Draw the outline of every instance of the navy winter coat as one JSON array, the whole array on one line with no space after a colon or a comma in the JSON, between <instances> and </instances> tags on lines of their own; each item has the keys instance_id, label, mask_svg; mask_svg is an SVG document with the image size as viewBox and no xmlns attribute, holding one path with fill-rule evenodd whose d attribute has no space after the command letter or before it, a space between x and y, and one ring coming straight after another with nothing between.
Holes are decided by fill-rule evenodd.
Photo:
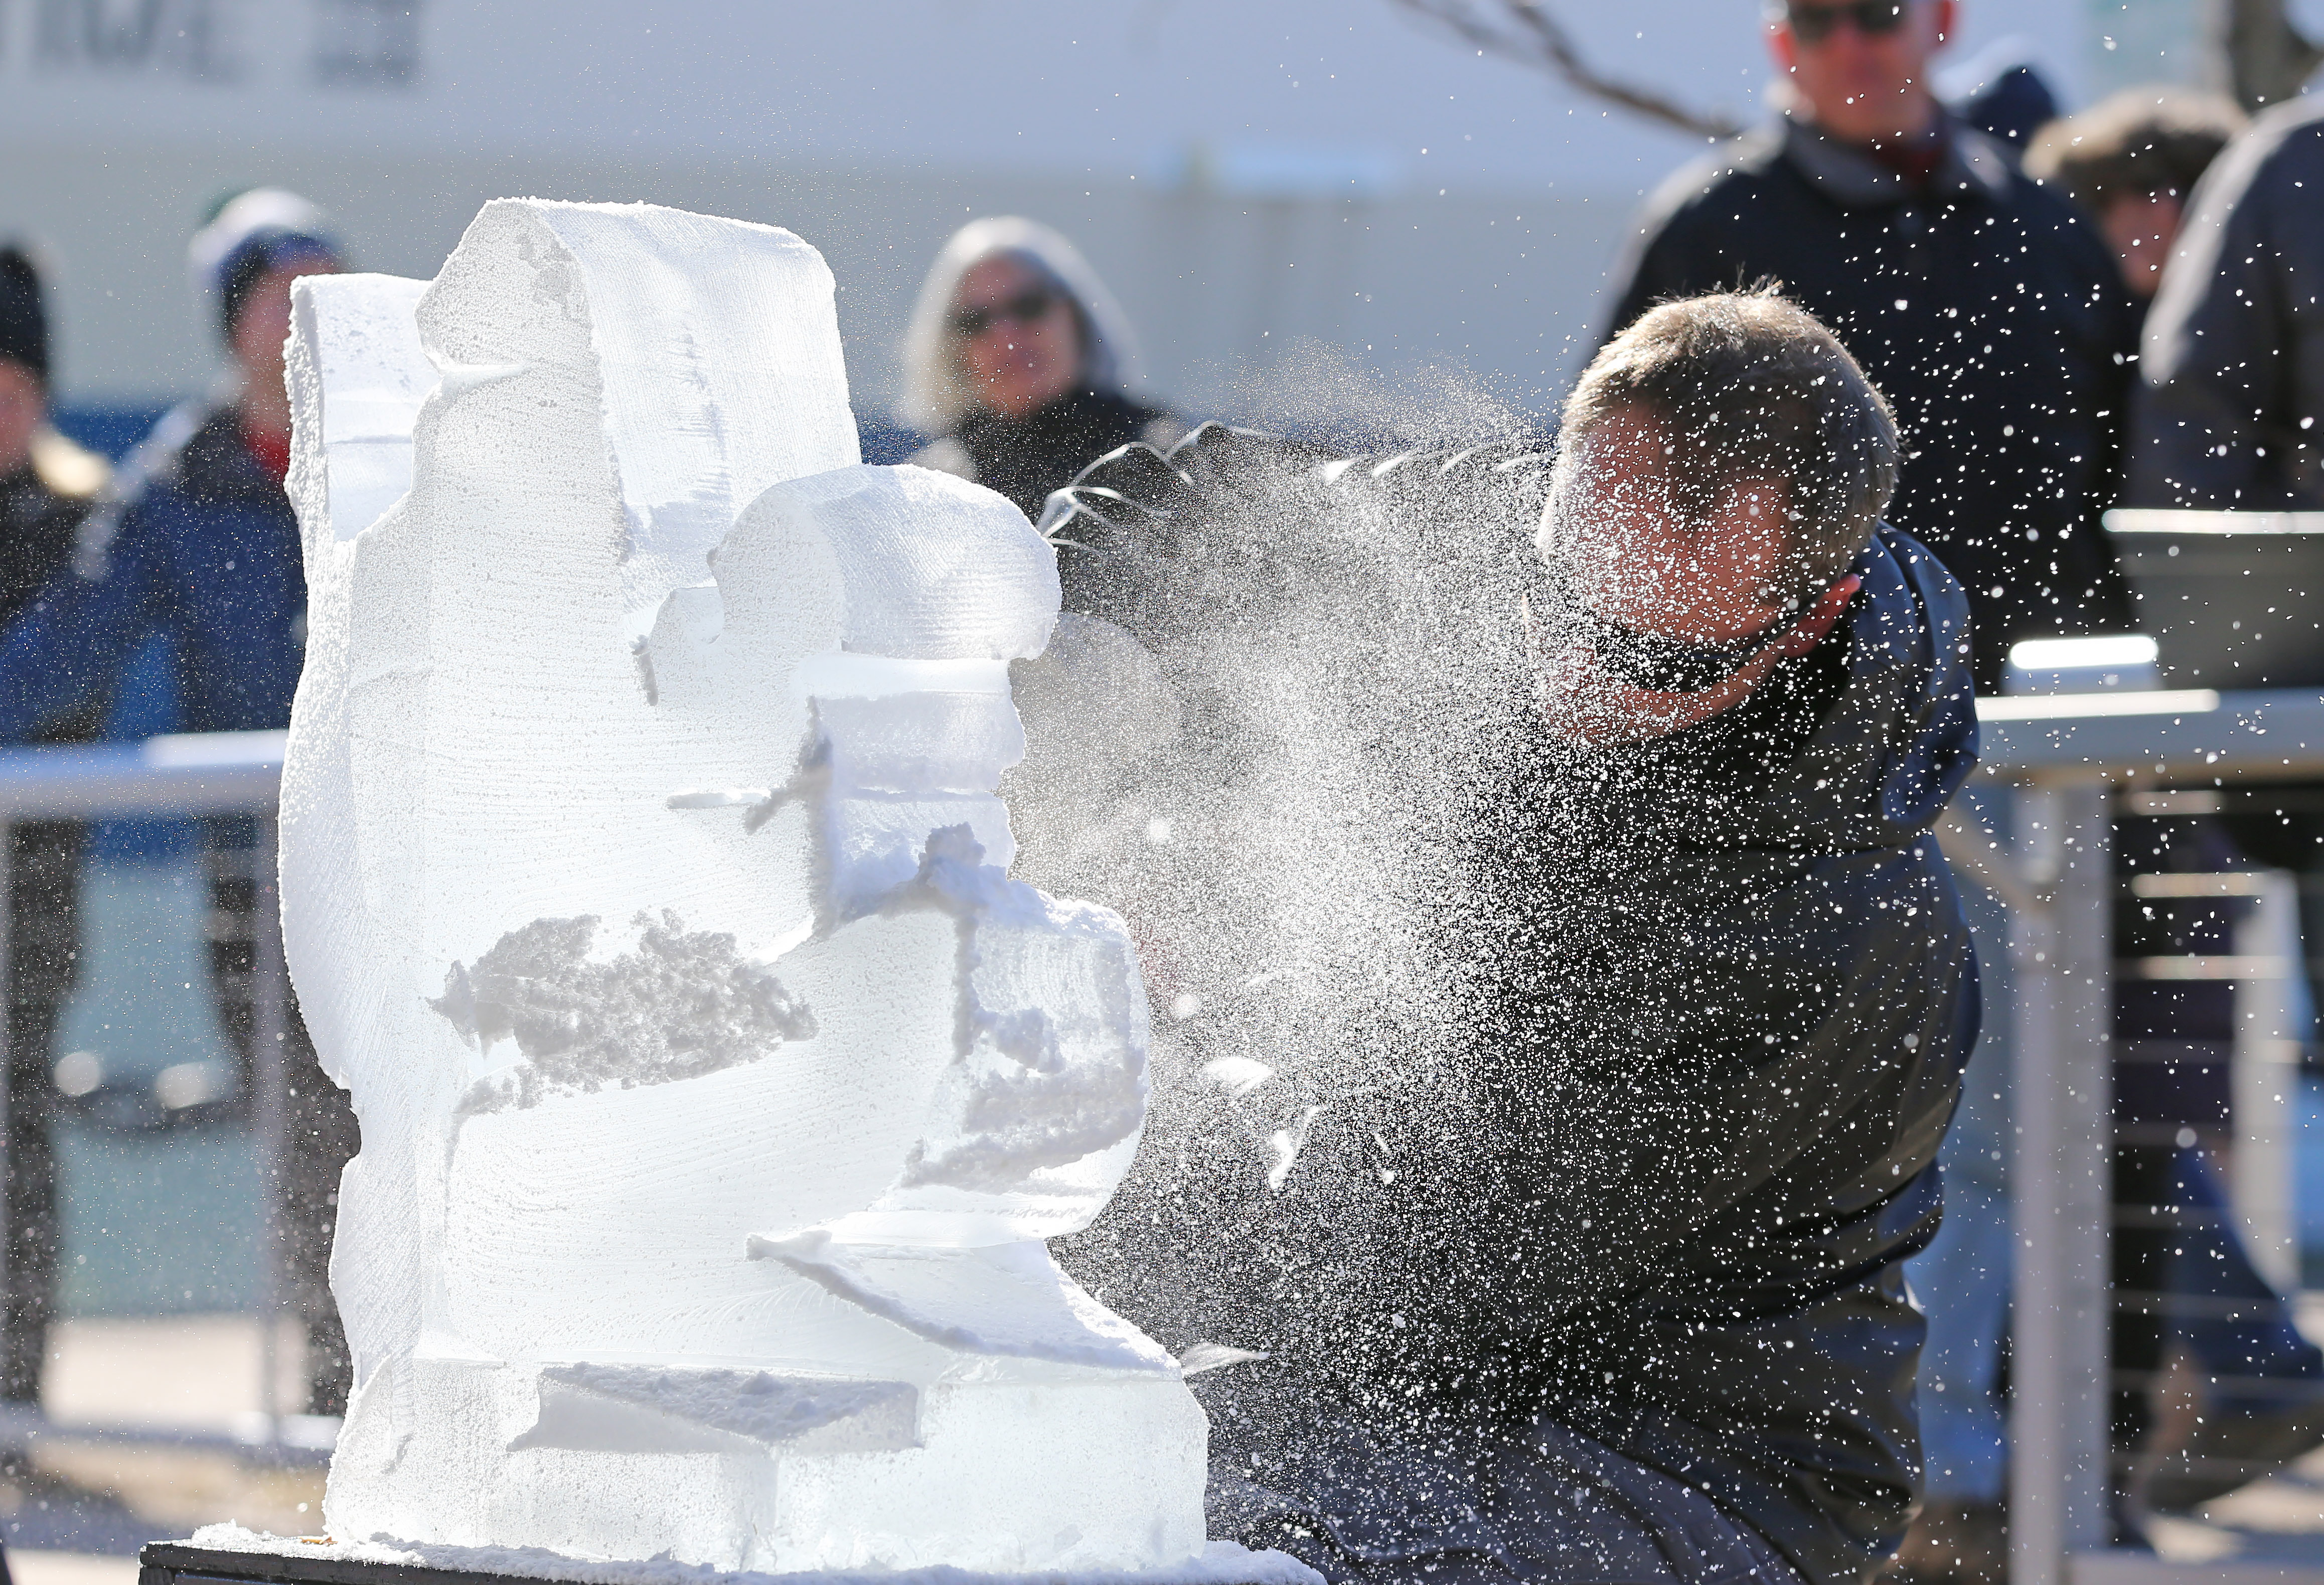
<instances>
[{"instance_id":1,"label":"navy winter coat","mask_svg":"<svg viewBox=\"0 0 2324 1585\"><path fill-rule=\"evenodd\" d=\"M186 729L197 732L286 728L302 662L305 597L301 541L283 486L249 452L231 408L204 413L183 410L168 415L125 468L120 493L85 522L73 563L0 635L0 742L25 743L51 724L111 698L125 663L149 633L165 630L173 640Z\"/></svg>"},{"instance_id":2,"label":"navy winter coat","mask_svg":"<svg viewBox=\"0 0 2324 1585\"><path fill-rule=\"evenodd\" d=\"M2216 162L2195 190L2181 239L2148 319L2127 498L2141 507L2324 511L2324 104L2304 95L2271 109Z\"/></svg>"}]
</instances>

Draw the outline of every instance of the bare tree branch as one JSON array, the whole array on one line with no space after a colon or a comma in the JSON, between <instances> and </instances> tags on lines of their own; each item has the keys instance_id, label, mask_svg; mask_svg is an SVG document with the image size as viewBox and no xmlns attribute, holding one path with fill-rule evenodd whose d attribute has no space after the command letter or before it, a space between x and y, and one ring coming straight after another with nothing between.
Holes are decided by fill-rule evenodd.
<instances>
[{"instance_id":1,"label":"bare tree branch","mask_svg":"<svg viewBox=\"0 0 2324 1585\"><path fill-rule=\"evenodd\" d=\"M2284 0L2221 0L2217 11L2219 40L2230 90L2246 111L2253 113L2297 95L2309 77L2324 62L2324 46L2304 36L2289 18Z\"/></svg>"},{"instance_id":2,"label":"bare tree branch","mask_svg":"<svg viewBox=\"0 0 2324 1585\"><path fill-rule=\"evenodd\" d=\"M1398 6L1463 40L1482 51L1547 71L1585 93L1674 128L1706 138L1730 138L1744 129L1720 114L1695 112L1659 91L1603 76L1587 62L1563 23L1551 14L1545 0L1393 0Z\"/></svg>"}]
</instances>

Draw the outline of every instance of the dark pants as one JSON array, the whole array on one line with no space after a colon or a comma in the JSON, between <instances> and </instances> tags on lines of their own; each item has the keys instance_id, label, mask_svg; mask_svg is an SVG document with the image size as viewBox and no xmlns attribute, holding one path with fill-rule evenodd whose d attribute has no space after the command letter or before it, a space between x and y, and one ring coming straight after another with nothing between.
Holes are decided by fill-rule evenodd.
<instances>
[{"instance_id":1,"label":"dark pants","mask_svg":"<svg viewBox=\"0 0 2324 1585\"><path fill-rule=\"evenodd\" d=\"M1294 1468L1257 1460L1229 1446L1214 1447L1207 1498L1210 1534L1255 1549L1274 1548L1298 1557L1333 1581L1388 1585L1804 1585L1803 1577L1765 1537L1690 1486L1544 1419L1520 1435L1479 1439L1458 1453L1393 1443L1343 1426L1314 1425Z\"/></svg>"},{"instance_id":2,"label":"dark pants","mask_svg":"<svg viewBox=\"0 0 2324 1585\"><path fill-rule=\"evenodd\" d=\"M303 1326L307 1358L307 1413L343 1415L350 1388L350 1358L345 1331L327 1283L341 1173L359 1146L359 1129L346 1094L325 1076L287 983L282 1059L286 1129L278 1179L271 1187L276 1204L276 1263L284 1284L284 1298ZM256 823L246 817L225 817L207 821L205 852L212 893L207 933L219 1021L237 1059L243 1094L257 1095Z\"/></svg>"},{"instance_id":3,"label":"dark pants","mask_svg":"<svg viewBox=\"0 0 2324 1585\"><path fill-rule=\"evenodd\" d=\"M56 1033L75 984L79 953L78 896L84 828L71 822L34 822L13 827L8 890L8 1024L5 1323L0 1329L0 1401L38 1403L54 1306L60 1228L51 1127ZM340 1172L356 1149L358 1132L346 1094L324 1077L294 1002L286 1008L286 1135L279 1180L276 1257L289 1303L307 1333L309 1412L343 1414L349 1386L349 1355L327 1276ZM255 1096L255 825L245 817L206 822L211 904L207 930L218 1019L238 1061L243 1096Z\"/></svg>"}]
</instances>

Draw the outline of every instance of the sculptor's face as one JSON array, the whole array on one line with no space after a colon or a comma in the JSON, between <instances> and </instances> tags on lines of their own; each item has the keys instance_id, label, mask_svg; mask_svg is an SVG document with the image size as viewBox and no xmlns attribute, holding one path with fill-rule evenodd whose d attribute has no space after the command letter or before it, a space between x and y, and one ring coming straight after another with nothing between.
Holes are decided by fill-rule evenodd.
<instances>
[{"instance_id":1,"label":"sculptor's face","mask_svg":"<svg viewBox=\"0 0 2324 1585\"><path fill-rule=\"evenodd\" d=\"M1778 477L1739 477L1713 519L1698 526L1682 522L1670 497L1662 431L1644 416L1618 413L1607 418L1582 440L1578 476L1558 499L1552 535L1569 568L1575 595L1592 611L1628 628L1702 644L1725 644L1759 635L1789 614L1782 598L1768 592L1784 554L1788 485Z\"/></svg>"},{"instance_id":2,"label":"sculptor's face","mask_svg":"<svg viewBox=\"0 0 2324 1585\"><path fill-rule=\"evenodd\" d=\"M1691 526L1680 521L1670 500L1662 432L1643 417L1617 413L1580 440L1544 526L1543 549L1559 559L1572 597L1596 615L1629 629L1704 647L1737 644L1790 625L1717 685L1696 692L1667 692L1633 685L1609 672L1591 648L1536 629L1538 707L1551 734L1569 743L1602 746L1657 738L1710 719L1747 700L1779 663L1812 651L1836 626L1861 583L1854 575L1842 579L1803 614L1769 591L1786 549L1787 481L1775 477L1740 477L1708 523Z\"/></svg>"}]
</instances>

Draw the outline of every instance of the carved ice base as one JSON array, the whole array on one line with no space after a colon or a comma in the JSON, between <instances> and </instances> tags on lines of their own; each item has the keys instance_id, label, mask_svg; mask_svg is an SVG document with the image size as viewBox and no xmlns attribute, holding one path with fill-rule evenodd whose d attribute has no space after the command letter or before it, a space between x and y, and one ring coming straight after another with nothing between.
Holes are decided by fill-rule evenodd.
<instances>
[{"instance_id":1,"label":"carved ice base","mask_svg":"<svg viewBox=\"0 0 2324 1585\"><path fill-rule=\"evenodd\" d=\"M1201 1410L1175 1375L971 1357L931 1384L849 1380L712 1367L503 1364L403 1357L380 1365L352 1403L330 1474L324 1514L335 1538L506 1550L532 1548L574 1560L663 1560L729 1572L892 1571L941 1565L989 1574L1168 1571L1203 1558L1206 1431ZM1057 1470L1072 1471L1070 1491L1053 1489Z\"/></svg>"}]
</instances>

